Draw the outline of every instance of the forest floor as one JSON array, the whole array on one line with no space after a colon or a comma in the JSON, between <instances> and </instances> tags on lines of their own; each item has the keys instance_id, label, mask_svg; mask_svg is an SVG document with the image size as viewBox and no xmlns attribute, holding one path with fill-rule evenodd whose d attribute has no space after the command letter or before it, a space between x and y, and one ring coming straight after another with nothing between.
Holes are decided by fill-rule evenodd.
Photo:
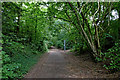
<instances>
[{"instance_id":1,"label":"forest floor","mask_svg":"<svg viewBox=\"0 0 120 80\"><path fill-rule=\"evenodd\" d=\"M79 56L75 56L73 52L71 52L68 50L65 51L57 49L50 49L50 51L49 52L42 55L42 56L36 65L32 67L32 69L23 77L26 78L118 78L118 74L119 74L118 72L110 74L108 74L106 70L101 66L101 63L94 63L89 54L83 54Z\"/></svg>"}]
</instances>

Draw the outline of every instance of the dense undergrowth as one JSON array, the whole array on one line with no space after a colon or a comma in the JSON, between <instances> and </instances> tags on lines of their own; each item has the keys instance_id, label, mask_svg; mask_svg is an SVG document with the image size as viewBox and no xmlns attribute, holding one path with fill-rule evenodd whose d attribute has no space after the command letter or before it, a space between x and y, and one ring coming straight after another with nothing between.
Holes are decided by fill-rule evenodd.
<instances>
[{"instance_id":1,"label":"dense undergrowth","mask_svg":"<svg viewBox=\"0 0 120 80\"><path fill-rule=\"evenodd\" d=\"M101 55L103 58L102 59L98 58L97 59L98 61L102 61L104 64L104 66L102 67L104 67L108 70L110 71L108 72L115 72L120 70L120 41L117 41L113 47L107 50L107 52L103 53L101 53Z\"/></svg>"},{"instance_id":2,"label":"dense undergrowth","mask_svg":"<svg viewBox=\"0 0 120 80\"><path fill-rule=\"evenodd\" d=\"M5 41L2 41L3 46L2 57L3 64L2 65L2 78L22 78L25 73L27 73L30 68L37 62L39 58L46 50L46 49L42 48L45 46L41 45L41 46L38 50L36 46L35 48L36 45L35 44L31 44L23 43L25 44L15 41L13 41L10 36L7 36L3 35L3 40ZM42 51L39 51L40 50Z\"/></svg>"}]
</instances>

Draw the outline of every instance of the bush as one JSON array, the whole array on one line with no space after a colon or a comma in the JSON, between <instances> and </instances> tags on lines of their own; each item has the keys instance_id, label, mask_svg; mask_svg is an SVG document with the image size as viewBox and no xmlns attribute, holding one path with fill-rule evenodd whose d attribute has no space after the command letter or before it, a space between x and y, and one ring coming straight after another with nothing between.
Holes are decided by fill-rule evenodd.
<instances>
[{"instance_id":1,"label":"bush","mask_svg":"<svg viewBox=\"0 0 120 80\"><path fill-rule=\"evenodd\" d=\"M56 41L56 47L59 48L63 49L64 45L62 41L63 40L60 40Z\"/></svg>"},{"instance_id":2,"label":"bush","mask_svg":"<svg viewBox=\"0 0 120 80\"><path fill-rule=\"evenodd\" d=\"M2 60L3 62L2 69L3 67L2 72L2 78L17 78L20 77L18 78L22 77L21 70L21 64L17 63L11 62L9 55L4 54L7 52L2 51Z\"/></svg>"},{"instance_id":3,"label":"bush","mask_svg":"<svg viewBox=\"0 0 120 80\"><path fill-rule=\"evenodd\" d=\"M1 50L3 51L0 54L1 55L2 53L2 64L3 62L2 69L2 78L3 78L7 79L5 78L11 79L16 78L14 79L22 78L23 76L23 74L27 73L27 72L31 67L32 66L38 61L38 59L42 53L40 52L45 50L46 49L42 50L43 46L44 48L43 44L40 44L43 42L41 42L38 44L30 43L32 44L27 44L27 43L23 45L24 44L16 41L10 40L4 35L3 38L4 42L2 43L3 45L3 50L1 46L0 49ZM1 40L0 42L2 42Z\"/></svg>"},{"instance_id":4,"label":"bush","mask_svg":"<svg viewBox=\"0 0 120 80\"><path fill-rule=\"evenodd\" d=\"M104 66L102 67L104 67L111 72L114 72L120 70L120 41L116 42L114 46L111 48L106 51L108 52L102 53L99 54L103 57L102 58L98 57L96 57L96 60L100 62L103 62L104 64Z\"/></svg>"},{"instance_id":5,"label":"bush","mask_svg":"<svg viewBox=\"0 0 120 80\"><path fill-rule=\"evenodd\" d=\"M104 67L109 70L120 70L120 41L119 41L114 44L116 45L111 48L107 50L109 52L104 53L104 57L103 60L105 63Z\"/></svg>"}]
</instances>

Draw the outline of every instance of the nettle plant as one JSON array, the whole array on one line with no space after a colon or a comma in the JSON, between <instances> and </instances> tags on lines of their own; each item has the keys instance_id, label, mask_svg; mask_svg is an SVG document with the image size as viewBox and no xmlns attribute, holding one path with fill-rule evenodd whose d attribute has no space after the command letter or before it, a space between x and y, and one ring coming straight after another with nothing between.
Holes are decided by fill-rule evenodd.
<instances>
[{"instance_id":1,"label":"nettle plant","mask_svg":"<svg viewBox=\"0 0 120 80\"><path fill-rule=\"evenodd\" d=\"M113 70L111 71L115 70L113 71L118 70L120 70L120 41L116 42L114 46L112 48L108 49L106 53L104 53L103 63L104 61L105 63L104 67L109 70Z\"/></svg>"}]
</instances>

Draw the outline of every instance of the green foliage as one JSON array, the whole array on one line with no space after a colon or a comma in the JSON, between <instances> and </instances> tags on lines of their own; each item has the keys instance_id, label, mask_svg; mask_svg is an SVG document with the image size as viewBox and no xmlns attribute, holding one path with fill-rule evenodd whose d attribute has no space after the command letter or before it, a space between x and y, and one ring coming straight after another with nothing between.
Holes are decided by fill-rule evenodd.
<instances>
[{"instance_id":1,"label":"green foliage","mask_svg":"<svg viewBox=\"0 0 120 80\"><path fill-rule=\"evenodd\" d=\"M16 55L13 56L15 57L9 57L9 55L7 55L3 50L2 52L2 57L3 55L2 59L3 63L2 66L3 64L2 69L3 67L2 72L2 78L22 78L23 77L23 73L24 74L30 69L32 65L36 63L38 59L41 54L40 52L39 55L33 55L34 53L33 54L31 53L27 55L23 55L25 54L23 53ZM27 52L29 52L28 50Z\"/></svg>"},{"instance_id":2,"label":"green foliage","mask_svg":"<svg viewBox=\"0 0 120 80\"><path fill-rule=\"evenodd\" d=\"M101 52L99 57L96 57L96 60L99 62L103 62L104 64L104 66L102 67L104 67L111 72L114 72L120 70L120 41L117 41L113 47L107 50L108 51L103 53ZM100 56L101 56L101 57L100 58Z\"/></svg>"},{"instance_id":3,"label":"green foliage","mask_svg":"<svg viewBox=\"0 0 120 80\"><path fill-rule=\"evenodd\" d=\"M46 17L45 19L43 15L45 15L44 11L46 11L46 9L42 9L39 5L38 3L27 3L21 2L17 3L7 2L3 2L2 5L2 30L3 36L2 34L3 40L3 61L3 78L19 78L23 77L23 73L24 75L31 67L32 66L36 63L41 54L45 52L47 49L46 43L45 43L43 39L46 37L47 33L46 31L49 23L48 21L45 25L45 23L47 19ZM26 7L27 5L27 9Z\"/></svg>"},{"instance_id":4,"label":"green foliage","mask_svg":"<svg viewBox=\"0 0 120 80\"><path fill-rule=\"evenodd\" d=\"M103 61L100 57L96 57L96 61L100 62Z\"/></svg>"},{"instance_id":5,"label":"green foliage","mask_svg":"<svg viewBox=\"0 0 120 80\"><path fill-rule=\"evenodd\" d=\"M62 40L58 40L56 44L57 47L63 49L64 45L64 41ZM67 45L66 44L66 46L67 46Z\"/></svg>"},{"instance_id":6,"label":"green foliage","mask_svg":"<svg viewBox=\"0 0 120 80\"><path fill-rule=\"evenodd\" d=\"M2 67L3 67L2 72L2 78L22 78L23 76L23 74L27 73L27 72L31 67L31 65L32 67L34 63L35 64L42 53L40 53L46 51L44 50L46 49L42 50L43 46L42 43L37 45L35 48L35 44L31 43L33 45L27 44L23 45L23 44L17 41L16 42L14 41L13 40L11 36L7 36L3 35L3 41L4 39L3 44L2 59L3 62ZM41 46L40 47L40 48L37 47ZM41 50L41 52L38 51ZM20 39L19 37L18 39ZM1 48L2 50L2 47Z\"/></svg>"},{"instance_id":7,"label":"green foliage","mask_svg":"<svg viewBox=\"0 0 120 80\"><path fill-rule=\"evenodd\" d=\"M116 42L114 46L112 48L108 49L108 52L104 53L104 57L103 60L105 63L104 67L107 69L112 70L116 70L114 69L120 70L120 41L119 41L117 42Z\"/></svg>"},{"instance_id":8,"label":"green foliage","mask_svg":"<svg viewBox=\"0 0 120 80\"><path fill-rule=\"evenodd\" d=\"M46 41L43 42L43 46L42 50L44 51L48 51L48 42Z\"/></svg>"},{"instance_id":9,"label":"green foliage","mask_svg":"<svg viewBox=\"0 0 120 80\"><path fill-rule=\"evenodd\" d=\"M2 62L3 60L2 69L2 78L13 78L20 77L18 78L22 77L22 75L20 71L21 71L21 64L12 62L10 59L9 55L6 55L6 52L2 51Z\"/></svg>"}]
</instances>

